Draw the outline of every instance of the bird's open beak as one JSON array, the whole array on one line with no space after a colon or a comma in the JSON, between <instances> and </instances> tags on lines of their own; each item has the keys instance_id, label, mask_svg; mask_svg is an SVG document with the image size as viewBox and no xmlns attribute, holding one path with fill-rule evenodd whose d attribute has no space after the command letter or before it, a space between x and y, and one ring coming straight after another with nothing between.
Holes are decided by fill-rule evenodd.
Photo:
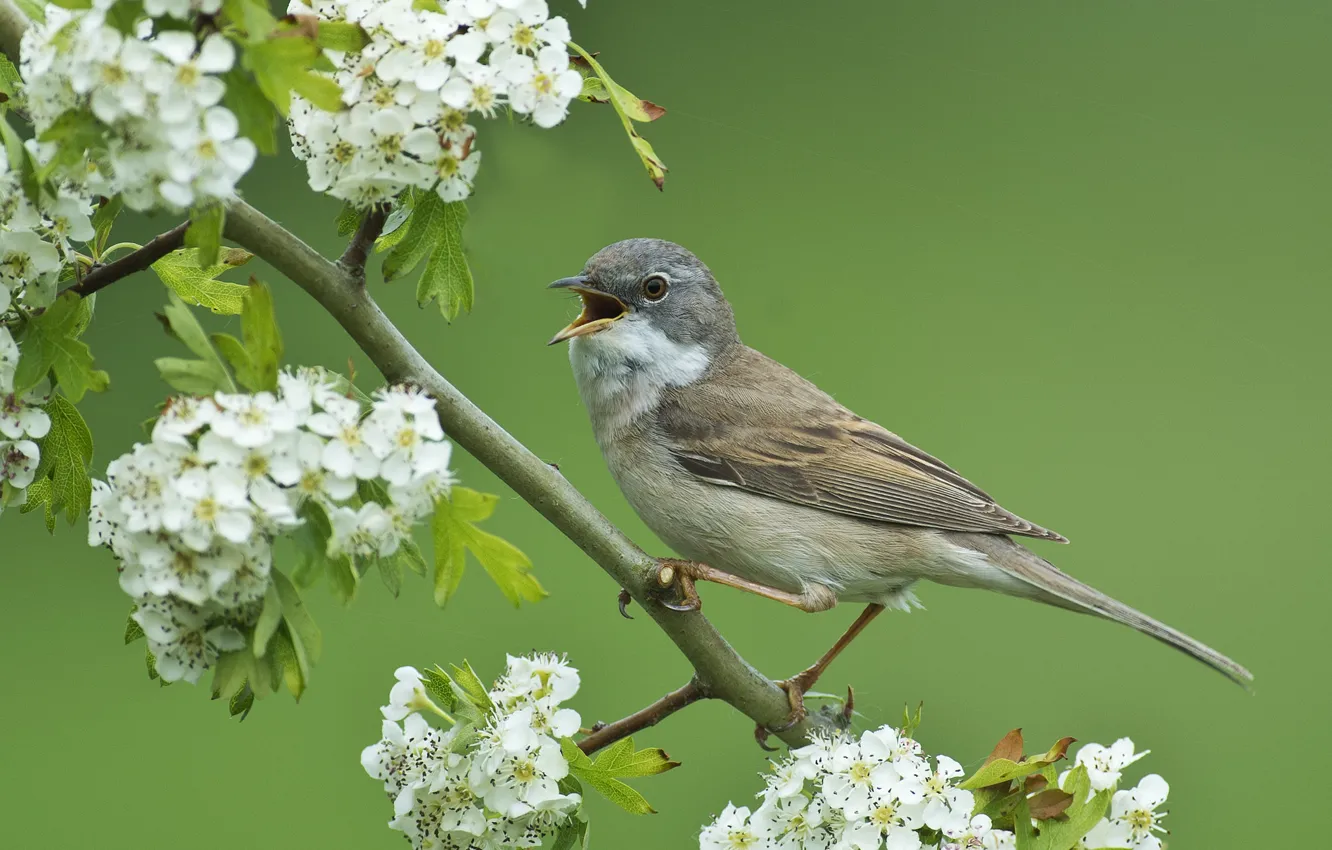
<instances>
[{"instance_id":1,"label":"bird's open beak","mask_svg":"<svg viewBox=\"0 0 1332 850\"><path fill-rule=\"evenodd\" d=\"M579 336L591 334L607 329L628 313L628 307L617 298L594 288L592 282L587 277L579 276L559 280L550 284L549 288L569 289L579 294L583 303L581 314L553 337L547 344L552 345Z\"/></svg>"}]
</instances>

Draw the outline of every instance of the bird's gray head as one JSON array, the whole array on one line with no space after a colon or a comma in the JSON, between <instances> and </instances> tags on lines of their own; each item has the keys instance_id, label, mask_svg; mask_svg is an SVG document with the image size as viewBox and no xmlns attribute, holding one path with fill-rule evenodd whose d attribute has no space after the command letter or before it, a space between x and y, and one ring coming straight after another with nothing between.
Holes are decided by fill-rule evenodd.
<instances>
[{"instance_id":1,"label":"bird's gray head","mask_svg":"<svg viewBox=\"0 0 1332 850\"><path fill-rule=\"evenodd\" d=\"M710 356L739 341L733 313L710 269L693 254L679 245L659 239L639 238L613 243L590 258L580 275L553 282L550 287L573 290L583 298L583 310L578 318L553 338L550 343L581 337L594 348L609 345L621 346L632 338L646 343L649 336L661 335L668 342L682 349L700 348Z\"/></svg>"}]
</instances>

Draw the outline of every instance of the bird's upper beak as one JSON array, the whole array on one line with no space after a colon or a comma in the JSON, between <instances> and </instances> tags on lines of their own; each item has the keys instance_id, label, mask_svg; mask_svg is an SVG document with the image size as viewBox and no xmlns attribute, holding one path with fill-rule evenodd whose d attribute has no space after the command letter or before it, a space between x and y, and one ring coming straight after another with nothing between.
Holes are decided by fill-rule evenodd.
<instances>
[{"instance_id":1,"label":"bird's upper beak","mask_svg":"<svg viewBox=\"0 0 1332 850\"><path fill-rule=\"evenodd\" d=\"M549 288L569 289L579 294L582 299L582 310L580 315L553 337L548 344L552 345L575 337L595 333L606 329L627 314L629 308L622 301L614 296L595 288L595 283L585 276L577 276L558 280L549 284Z\"/></svg>"}]
</instances>

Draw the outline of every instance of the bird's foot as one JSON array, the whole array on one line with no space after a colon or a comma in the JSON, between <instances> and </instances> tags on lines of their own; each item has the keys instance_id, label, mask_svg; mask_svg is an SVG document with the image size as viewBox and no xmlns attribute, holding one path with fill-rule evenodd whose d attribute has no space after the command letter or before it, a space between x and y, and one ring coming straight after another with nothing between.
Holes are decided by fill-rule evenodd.
<instances>
[{"instance_id":1,"label":"bird's foot","mask_svg":"<svg viewBox=\"0 0 1332 850\"><path fill-rule=\"evenodd\" d=\"M699 565L692 562L674 559L658 559L656 567L656 584L659 589L666 591L675 588L678 601L659 600L663 606L675 611L684 612L700 610L702 606L701 599L696 590L695 581L699 576Z\"/></svg>"},{"instance_id":2,"label":"bird's foot","mask_svg":"<svg viewBox=\"0 0 1332 850\"><path fill-rule=\"evenodd\" d=\"M790 711L785 722L776 726L768 726L757 724L754 732L756 740L763 749L770 751L774 749L766 745L767 739L770 735L782 733L789 730L805 719L808 713L804 701L804 696L814 685L821 671L810 668L789 679L776 682L787 694Z\"/></svg>"},{"instance_id":3,"label":"bird's foot","mask_svg":"<svg viewBox=\"0 0 1332 850\"><path fill-rule=\"evenodd\" d=\"M632 620L634 618L627 612L627 607L632 601L632 597L628 590L623 588L619 591L618 598L618 610L622 617Z\"/></svg>"}]
</instances>

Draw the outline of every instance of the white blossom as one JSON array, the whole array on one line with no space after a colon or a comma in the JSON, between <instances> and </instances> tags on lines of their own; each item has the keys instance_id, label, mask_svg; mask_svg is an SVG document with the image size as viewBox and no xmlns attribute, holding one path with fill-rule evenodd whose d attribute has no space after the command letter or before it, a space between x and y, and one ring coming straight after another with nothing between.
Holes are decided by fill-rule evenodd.
<instances>
[{"instance_id":1,"label":"white blossom","mask_svg":"<svg viewBox=\"0 0 1332 850\"><path fill-rule=\"evenodd\" d=\"M296 96L288 119L295 154L306 162L310 187L361 206L390 201L408 187L434 191L445 201L462 200L471 194L480 159L469 117L473 112L490 119L505 103L543 128L562 122L570 102L581 90L582 76L570 67L568 25L562 18L550 16L547 0L447 0L436 10L416 7L410 0L292 0L287 11L327 20L358 22L370 36L370 43L356 54L324 51L335 69L331 74L350 110L330 116Z\"/></svg>"},{"instance_id":2,"label":"white blossom","mask_svg":"<svg viewBox=\"0 0 1332 850\"><path fill-rule=\"evenodd\" d=\"M252 166L257 151L250 140L238 137L236 116L220 104L226 89L222 76L234 66L235 50L221 33L210 33L201 40L191 30L154 27L146 18L131 36L123 34L106 19L108 3L100 1L88 9L68 10L48 5L45 22L35 22L22 37L20 68L33 125L38 138L62 121L99 121L103 145L86 151L84 161L58 167L53 177L79 188L83 195L122 195L127 205L136 210L164 209L178 211L199 203L228 200L234 195L236 183ZM194 12L211 13L220 9L220 0L154 0L143 7L149 16L169 15L184 20ZM34 146L39 162L49 161L60 143L59 139ZM81 221L71 220L77 227L64 234L71 239L87 238Z\"/></svg>"},{"instance_id":3,"label":"white blossom","mask_svg":"<svg viewBox=\"0 0 1332 850\"><path fill-rule=\"evenodd\" d=\"M1119 782L1124 768L1147 755L1150 751L1136 753L1133 741L1127 737L1118 739L1109 748L1095 743L1084 745L1079 751L1075 759L1075 765L1084 766L1087 770L1092 791L1100 791L1113 787ZM1067 772L1060 779L1061 785Z\"/></svg>"},{"instance_id":4,"label":"white blossom","mask_svg":"<svg viewBox=\"0 0 1332 850\"><path fill-rule=\"evenodd\" d=\"M94 481L89 514L89 545L108 547L118 559L120 585L154 623L177 624L153 649L173 675L193 681L250 626L272 582L274 540L316 517L330 555L372 558L394 554L453 481L447 469L448 446L429 397L415 390L391 387L375 395L380 408L367 414L361 403L337 392L326 372L304 369L279 374L277 392L229 393L169 399L151 430L151 439L108 463L106 481ZM361 435L362 420L382 423L371 442L407 472L393 481L377 477L381 462L369 443L356 443L370 467L359 488L357 478L328 469L341 459L361 457L348 447L349 434ZM42 401L43 386L18 399L0 396L0 436L15 431L38 437L50 425L45 413L31 404ZM13 488L26 487L36 466L37 446L30 441L0 443L3 474ZM432 704L425 698L411 700L420 683L413 670L403 669L403 682L384 714L398 720ZM557 720L543 717L548 728Z\"/></svg>"},{"instance_id":5,"label":"white blossom","mask_svg":"<svg viewBox=\"0 0 1332 850\"><path fill-rule=\"evenodd\" d=\"M1116 792L1112 798L1109 816L1094 827L1084 840L1084 845L1089 848L1127 848L1131 850L1160 850L1162 843L1158 834L1167 832L1160 823L1167 813L1155 811L1168 800L1169 784L1159 775L1151 774L1142 778L1136 787Z\"/></svg>"}]
</instances>

